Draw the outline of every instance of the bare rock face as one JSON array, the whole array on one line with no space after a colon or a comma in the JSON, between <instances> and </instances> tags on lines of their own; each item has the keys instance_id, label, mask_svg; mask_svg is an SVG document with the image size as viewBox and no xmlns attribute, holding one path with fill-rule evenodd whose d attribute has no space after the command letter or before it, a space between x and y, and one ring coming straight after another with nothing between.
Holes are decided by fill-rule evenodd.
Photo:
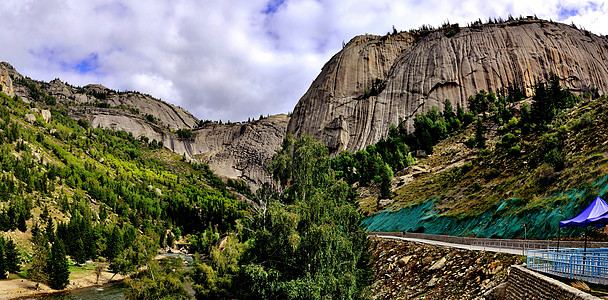
<instances>
[{"instance_id":1,"label":"bare rock face","mask_svg":"<svg viewBox=\"0 0 608 300\"><path fill-rule=\"evenodd\" d=\"M193 162L207 163L217 175L243 179L254 189L269 180L266 171L269 161L280 146L285 135L289 117L285 115L275 115L260 120L239 124L224 125L214 124L198 127L199 121L187 111L147 95L134 92L117 92L98 85L88 85L84 87L75 87L56 79L48 83L37 81L32 81L44 92L54 96L61 105L66 108L71 116L77 119L83 118L88 120L91 126L132 133L136 137L146 136L150 141L162 142L163 146ZM9 89L28 102L34 101L27 86L13 82L11 78L24 78L7 63L0 63L0 83L5 93ZM189 140L179 139L174 129L192 129L193 137ZM50 118L50 110L43 109L40 113L43 119ZM31 122L35 122L35 115L31 114Z\"/></svg>"},{"instance_id":2,"label":"bare rock face","mask_svg":"<svg viewBox=\"0 0 608 300\"><path fill-rule=\"evenodd\" d=\"M391 125L403 121L412 130L413 117L436 106L441 110L446 99L455 107L459 104L466 108L468 97L482 90L498 91L515 83L531 96L536 79L547 79L551 71L560 77L562 85L576 92L583 92L595 87L602 93L608 92L608 39L562 24L536 20L521 20L498 24L489 24L463 29L451 37L439 30L415 39L407 34L385 37L356 37L327 63L320 74L296 106L287 131L295 135L310 134L330 147L334 153L341 150L357 151L385 137ZM381 83L378 93L365 93L364 88L370 87L377 77Z\"/></svg>"},{"instance_id":3,"label":"bare rock face","mask_svg":"<svg viewBox=\"0 0 608 300\"><path fill-rule=\"evenodd\" d=\"M3 92L9 96L13 96L14 95L14 91L11 77L10 76L9 70L13 68L9 65L5 63L0 63L0 87L2 92Z\"/></svg>"},{"instance_id":4,"label":"bare rock face","mask_svg":"<svg viewBox=\"0 0 608 300\"><path fill-rule=\"evenodd\" d=\"M250 183L251 187L255 189L262 184L270 181L266 169L272 157L281 145L284 137L289 119L287 115L282 114L268 117L260 120L234 125L212 125L195 131L195 137L190 146L191 154L200 161L209 164L216 174L234 178L241 178Z\"/></svg>"},{"instance_id":5,"label":"bare rock face","mask_svg":"<svg viewBox=\"0 0 608 300\"><path fill-rule=\"evenodd\" d=\"M289 119L288 115L274 115L263 119L242 124L224 125L213 124L193 131L193 138L189 140L179 139L176 134L137 116L110 109L90 108L84 113L91 121L93 127L100 127L118 131L121 130L132 133L135 137L145 136L152 140L163 143L164 147L184 156L189 160L208 164L215 173L221 176L244 179L254 191L261 185L269 181L266 169L270 160L283 141Z\"/></svg>"},{"instance_id":6,"label":"bare rock face","mask_svg":"<svg viewBox=\"0 0 608 300\"><path fill-rule=\"evenodd\" d=\"M375 100L373 94L377 94L384 87L391 68L397 59L407 50L413 47L415 40L413 36L407 33L382 37L369 35L355 37L337 54L330 59L304 96L300 100L294 109L294 113L288 127L288 132L294 133L298 136L304 133L311 134L317 139L323 141L332 151L345 149L348 145L354 143L349 139L357 136L356 131L360 129L356 124L360 121L364 121L363 115L371 112L359 111L360 116L354 117L352 113L357 103L368 103Z\"/></svg>"},{"instance_id":7,"label":"bare rock face","mask_svg":"<svg viewBox=\"0 0 608 300\"><path fill-rule=\"evenodd\" d=\"M144 94L133 92L117 92L109 89L101 85L93 84L88 85L82 88L73 87L56 79L45 85L50 94L63 101L71 102L77 105L82 105L98 103L103 103L111 107L121 107L130 109L143 115L152 115L159 123L172 129L189 128L195 128L199 120L187 111L181 108Z\"/></svg>"}]
</instances>

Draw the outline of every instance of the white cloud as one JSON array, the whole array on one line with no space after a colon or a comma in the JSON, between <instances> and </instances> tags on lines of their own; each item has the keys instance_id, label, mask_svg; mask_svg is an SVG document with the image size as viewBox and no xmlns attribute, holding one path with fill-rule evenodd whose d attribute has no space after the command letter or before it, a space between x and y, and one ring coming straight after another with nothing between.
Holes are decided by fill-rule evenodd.
<instances>
[{"instance_id":1,"label":"white cloud","mask_svg":"<svg viewBox=\"0 0 608 300\"><path fill-rule=\"evenodd\" d=\"M371 1L287 0L277 7L269 6L268 1L258 0L209 1L195 0L162 1L110 0L80 1L76 0L3 0L0 4L1 23L0 38L4 43L0 50L0 59L11 63L23 74L40 80L50 80L57 77L76 85L100 83L117 90L139 90L188 109L200 119L245 120L250 117L291 111L327 60L341 48L341 43L359 34L385 34L394 26L399 30L416 28L423 24L440 25L446 20L463 25L479 18L531 15L579 25L595 33L608 34L608 5L604 2L583 2L572 0L555 0L533 1L528 0L494 1L474 0L468 1L414 0L410 1L378 0ZM274 7L273 12L264 13L269 7Z\"/></svg>"}]
</instances>

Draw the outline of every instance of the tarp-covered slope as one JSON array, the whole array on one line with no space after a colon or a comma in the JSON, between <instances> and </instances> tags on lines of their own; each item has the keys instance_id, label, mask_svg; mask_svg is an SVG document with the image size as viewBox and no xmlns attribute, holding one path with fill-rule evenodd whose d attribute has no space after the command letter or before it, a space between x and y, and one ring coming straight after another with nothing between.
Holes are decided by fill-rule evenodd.
<instances>
[{"instance_id":1,"label":"tarp-covered slope","mask_svg":"<svg viewBox=\"0 0 608 300\"><path fill-rule=\"evenodd\" d=\"M363 220L361 224L366 231L413 231L434 234L445 234L459 236L469 236L491 238L515 238L524 236L524 222L528 228L527 237L541 239L553 238L557 235L558 223L570 216L576 215L592 201L594 193L598 191L601 197L608 196L608 174L588 186L552 195L546 198L560 198L560 201L546 201L552 206L538 207L533 209L514 211L519 200L515 198L509 199L482 214L472 217L461 218L439 215L434 208L436 202L431 200L421 204L394 211L388 210L378 213ZM576 227L562 230L562 235L578 235Z\"/></svg>"}]
</instances>

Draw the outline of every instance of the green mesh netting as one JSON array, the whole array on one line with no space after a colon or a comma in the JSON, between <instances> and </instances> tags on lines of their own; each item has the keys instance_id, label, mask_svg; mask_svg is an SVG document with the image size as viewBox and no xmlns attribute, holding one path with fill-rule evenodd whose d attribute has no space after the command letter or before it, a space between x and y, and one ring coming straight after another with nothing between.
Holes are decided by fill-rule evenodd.
<instances>
[{"instance_id":1,"label":"green mesh netting","mask_svg":"<svg viewBox=\"0 0 608 300\"><path fill-rule=\"evenodd\" d=\"M604 199L608 191L608 174L588 186L554 194L535 203L540 203L532 208L526 208L526 202L516 198L509 199L476 216L460 218L438 215L434 208L437 199L430 200L422 204L412 206L395 211L388 210L378 213L363 220L360 225L368 231L406 231L421 232L433 234L445 234L459 236L471 236L489 238L519 238L524 237L524 222L527 226L527 238L544 239L556 237L559 221L574 217L595 199L598 195ZM579 236L581 228L562 228L561 236Z\"/></svg>"}]
</instances>

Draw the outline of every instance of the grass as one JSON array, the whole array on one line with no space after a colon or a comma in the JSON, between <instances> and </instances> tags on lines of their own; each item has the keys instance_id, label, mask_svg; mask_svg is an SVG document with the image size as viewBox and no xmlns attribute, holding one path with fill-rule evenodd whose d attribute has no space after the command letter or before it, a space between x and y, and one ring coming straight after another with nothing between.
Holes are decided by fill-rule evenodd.
<instances>
[{"instance_id":1,"label":"grass","mask_svg":"<svg viewBox=\"0 0 608 300\"><path fill-rule=\"evenodd\" d=\"M509 152L509 148L494 147L504 134L498 132L498 127L487 120L486 127L491 129L486 133L488 148L483 151L468 148L462 143L473 134L473 125L456 135L449 138L436 145L433 155L418 159L417 164L436 171L418 174L412 182L404 184L395 190L394 203L383 209L398 209L426 202L430 199L438 199L435 209L445 215L462 217L478 215L509 199L516 198L522 200L508 208L511 214L539 208L557 207L571 199L560 193L582 187L587 187L581 199L599 193L598 187L593 184L596 180L608 174L608 129L604 126L608 121L608 114L604 113L603 108L608 105L608 98L604 96L598 99L581 103L576 107L563 112L546 133L535 133L523 136L516 131L512 131L520 140L521 153L517 155ZM563 155L566 160L564 170L554 170L553 166L543 162L542 144L544 134L548 136L558 136L564 132L566 136L565 140L560 140L563 144ZM360 208L363 213L369 215L378 212L373 197L360 198ZM461 167L444 168L461 161Z\"/></svg>"}]
</instances>

